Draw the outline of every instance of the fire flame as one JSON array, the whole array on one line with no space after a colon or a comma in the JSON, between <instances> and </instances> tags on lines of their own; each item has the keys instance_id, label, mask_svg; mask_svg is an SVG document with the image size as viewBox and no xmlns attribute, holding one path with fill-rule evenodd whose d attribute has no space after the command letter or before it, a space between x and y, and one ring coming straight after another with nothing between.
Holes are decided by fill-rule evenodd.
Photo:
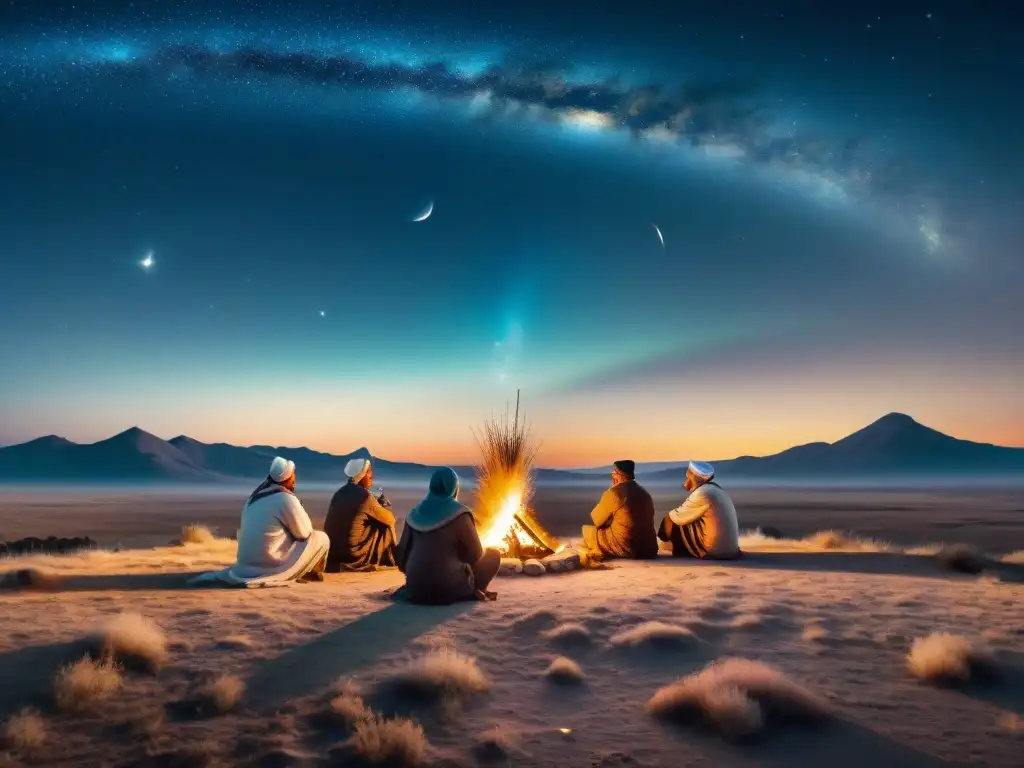
<instances>
[{"instance_id":1,"label":"fire flame","mask_svg":"<svg viewBox=\"0 0 1024 768\"><path fill-rule=\"evenodd\" d=\"M484 547L491 547L506 550L507 546L506 537L511 533L515 535L516 522L514 517L522 509L522 490L513 490L505 497L485 534L481 538Z\"/></svg>"}]
</instances>

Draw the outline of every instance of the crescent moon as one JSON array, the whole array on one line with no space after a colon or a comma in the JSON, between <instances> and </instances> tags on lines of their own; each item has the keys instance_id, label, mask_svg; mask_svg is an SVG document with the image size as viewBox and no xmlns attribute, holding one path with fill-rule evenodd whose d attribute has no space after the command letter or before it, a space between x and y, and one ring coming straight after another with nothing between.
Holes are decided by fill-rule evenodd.
<instances>
[{"instance_id":1,"label":"crescent moon","mask_svg":"<svg viewBox=\"0 0 1024 768\"><path fill-rule=\"evenodd\" d=\"M419 215L411 220L414 222L421 222L427 220L431 215L433 210L434 204L432 200L431 200L428 205L424 212Z\"/></svg>"},{"instance_id":2,"label":"crescent moon","mask_svg":"<svg viewBox=\"0 0 1024 768\"><path fill-rule=\"evenodd\" d=\"M652 224L652 225L656 232L660 242L664 249L665 243L662 233L660 229L656 224Z\"/></svg>"}]
</instances>

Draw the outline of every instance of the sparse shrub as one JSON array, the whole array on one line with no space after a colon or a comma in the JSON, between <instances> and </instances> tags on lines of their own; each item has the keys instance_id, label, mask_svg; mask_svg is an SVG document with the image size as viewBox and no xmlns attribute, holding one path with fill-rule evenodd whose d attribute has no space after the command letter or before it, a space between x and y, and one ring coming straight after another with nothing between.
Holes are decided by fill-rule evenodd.
<instances>
[{"instance_id":1,"label":"sparse shrub","mask_svg":"<svg viewBox=\"0 0 1024 768\"><path fill-rule=\"evenodd\" d=\"M802 633L802 637L805 641L812 642L820 642L828 638L828 632L823 626L816 624L809 624L804 629Z\"/></svg>"},{"instance_id":2,"label":"sparse shrub","mask_svg":"<svg viewBox=\"0 0 1024 768\"><path fill-rule=\"evenodd\" d=\"M729 623L729 628L741 631L754 631L761 628L765 622L761 616L755 613L744 613L733 618Z\"/></svg>"},{"instance_id":3,"label":"sparse shrub","mask_svg":"<svg viewBox=\"0 0 1024 768\"><path fill-rule=\"evenodd\" d=\"M845 546L847 541L846 535L838 531L832 530L820 531L812 535L808 540L820 548L826 550L838 549Z\"/></svg>"},{"instance_id":4,"label":"sparse shrub","mask_svg":"<svg viewBox=\"0 0 1024 768\"><path fill-rule=\"evenodd\" d=\"M122 679L119 668L108 658L97 660L86 657L59 670L54 683L54 699L57 707L62 711L85 711L98 702L108 699L122 688Z\"/></svg>"},{"instance_id":5,"label":"sparse shrub","mask_svg":"<svg viewBox=\"0 0 1024 768\"><path fill-rule=\"evenodd\" d=\"M833 530L826 530L815 533L804 540L815 547L822 550L849 550L861 552L887 552L892 550L892 545L886 542L869 538L859 537L849 533Z\"/></svg>"},{"instance_id":6,"label":"sparse shrub","mask_svg":"<svg viewBox=\"0 0 1024 768\"><path fill-rule=\"evenodd\" d=\"M1015 551L1003 556L1002 561L1007 564L1020 565L1024 565L1024 550L1017 550Z\"/></svg>"},{"instance_id":7,"label":"sparse shrub","mask_svg":"<svg viewBox=\"0 0 1024 768\"><path fill-rule=\"evenodd\" d=\"M564 657L559 657L553 660L545 672L545 677L554 682L563 683L579 683L584 680L585 675L581 667L574 660Z\"/></svg>"},{"instance_id":8,"label":"sparse shrub","mask_svg":"<svg viewBox=\"0 0 1024 768\"><path fill-rule=\"evenodd\" d=\"M206 683L199 691L199 701L205 711L210 711L220 714L226 714L236 709L241 701L245 691L245 682L235 675L222 674Z\"/></svg>"},{"instance_id":9,"label":"sparse shrub","mask_svg":"<svg viewBox=\"0 0 1024 768\"><path fill-rule=\"evenodd\" d=\"M400 693L427 698L449 697L479 693L489 690L490 682L479 668L474 658L450 650L438 649L412 661L405 669L394 676L387 682Z\"/></svg>"},{"instance_id":10,"label":"sparse shrub","mask_svg":"<svg viewBox=\"0 0 1024 768\"><path fill-rule=\"evenodd\" d=\"M686 724L702 722L729 738L746 738L759 733L769 721L816 722L828 717L832 711L826 701L772 667L748 659L732 658L714 662L702 670L656 692L647 705L648 711L656 717Z\"/></svg>"},{"instance_id":11,"label":"sparse shrub","mask_svg":"<svg viewBox=\"0 0 1024 768\"><path fill-rule=\"evenodd\" d=\"M995 661L990 652L978 643L965 637L946 633L935 633L926 637L915 640L907 657L908 670L916 677L922 680L939 683L955 684L968 681L974 673L991 674L995 673Z\"/></svg>"},{"instance_id":12,"label":"sparse shrub","mask_svg":"<svg viewBox=\"0 0 1024 768\"><path fill-rule=\"evenodd\" d=\"M350 693L342 693L331 700L329 704L328 721L346 731L353 729L358 722L372 716L372 712L360 696Z\"/></svg>"},{"instance_id":13,"label":"sparse shrub","mask_svg":"<svg viewBox=\"0 0 1024 768\"><path fill-rule=\"evenodd\" d=\"M591 639L591 635L589 630L584 624L573 622L569 622L560 624L551 629L544 631L541 635L548 640L563 645L582 645L590 643Z\"/></svg>"},{"instance_id":14,"label":"sparse shrub","mask_svg":"<svg viewBox=\"0 0 1024 768\"><path fill-rule=\"evenodd\" d=\"M651 647L682 647L691 645L697 642L696 636L687 628L658 621L652 621L635 626L617 633L610 638L610 644L615 647L626 648Z\"/></svg>"},{"instance_id":15,"label":"sparse shrub","mask_svg":"<svg viewBox=\"0 0 1024 768\"><path fill-rule=\"evenodd\" d=\"M217 648L223 650L249 650L253 648L253 642L247 635L232 635L223 638L216 643Z\"/></svg>"},{"instance_id":16,"label":"sparse shrub","mask_svg":"<svg viewBox=\"0 0 1024 768\"><path fill-rule=\"evenodd\" d=\"M478 760L486 762L506 760L515 747L509 731L501 726L495 726L478 735L473 751Z\"/></svg>"},{"instance_id":17,"label":"sparse shrub","mask_svg":"<svg viewBox=\"0 0 1024 768\"><path fill-rule=\"evenodd\" d=\"M167 663L168 655L166 639L162 630L154 621L136 613L126 612L114 617L96 629L88 639L92 653L100 657L106 657L119 662L127 668L140 670L154 673Z\"/></svg>"},{"instance_id":18,"label":"sparse shrub","mask_svg":"<svg viewBox=\"0 0 1024 768\"><path fill-rule=\"evenodd\" d=\"M387 766L398 768L416 768L424 763L429 745L422 727L413 721L404 718L388 719L374 715L356 722L352 737L333 753L339 752L348 759L344 764L357 764Z\"/></svg>"},{"instance_id":19,"label":"sparse shrub","mask_svg":"<svg viewBox=\"0 0 1024 768\"><path fill-rule=\"evenodd\" d=\"M182 546L192 544L209 544L216 540L216 537L209 527L197 523L193 523L182 527L178 544Z\"/></svg>"},{"instance_id":20,"label":"sparse shrub","mask_svg":"<svg viewBox=\"0 0 1024 768\"><path fill-rule=\"evenodd\" d=\"M38 749L45 743L47 735L46 723L36 710L27 708L9 718L4 727L3 735L5 745L11 749L28 752Z\"/></svg>"},{"instance_id":21,"label":"sparse shrub","mask_svg":"<svg viewBox=\"0 0 1024 768\"><path fill-rule=\"evenodd\" d=\"M937 554L936 558L944 569L957 572L975 575L980 573L991 564L990 559L976 547L968 544L958 543L943 546Z\"/></svg>"}]
</instances>

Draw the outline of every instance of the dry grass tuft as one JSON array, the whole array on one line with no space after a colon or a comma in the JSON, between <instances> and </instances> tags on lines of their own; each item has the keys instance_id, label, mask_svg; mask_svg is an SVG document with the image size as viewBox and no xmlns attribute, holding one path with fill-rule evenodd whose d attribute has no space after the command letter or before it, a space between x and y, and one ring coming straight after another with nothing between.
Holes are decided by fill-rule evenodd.
<instances>
[{"instance_id":1,"label":"dry grass tuft","mask_svg":"<svg viewBox=\"0 0 1024 768\"><path fill-rule=\"evenodd\" d=\"M226 714L235 710L240 704L245 692L245 681L234 675L222 674L203 685L198 692L198 699L204 711L220 714Z\"/></svg>"},{"instance_id":2,"label":"dry grass tuft","mask_svg":"<svg viewBox=\"0 0 1024 768\"><path fill-rule=\"evenodd\" d=\"M574 622L568 622L557 625L553 628L543 632L541 636L545 639L561 645L583 645L591 643L591 634L589 629L583 624Z\"/></svg>"},{"instance_id":3,"label":"dry grass tuft","mask_svg":"<svg viewBox=\"0 0 1024 768\"><path fill-rule=\"evenodd\" d=\"M399 693L430 699L456 697L484 692L490 688L490 681L479 668L474 658L446 649L438 649L412 661L408 667L391 678L387 683Z\"/></svg>"},{"instance_id":4,"label":"dry grass tuft","mask_svg":"<svg viewBox=\"0 0 1024 768\"><path fill-rule=\"evenodd\" d=\"M922 557L933 557L939 554L946 545L941 543L929 543L926 544L908 547L903 550L903 554Z\"/></svg>"},{"instance_id":5,"label":"dry grass tuft","mask_svg":"<svg viewBox=\"0 0 1024 768\"><path fill-rule=\"evenodd\" d=\"M46 723L37 711L32 709L23 709L22 711L10 717L4 726L3 735L4 744L10 749L27 752L37 749L45 743L47 735Z\"/></svg>"},{"instance_id":6,"label":"dry grass tuft","mask_svg":"<svg viewBox=\"0 0 1024 768\"><path fill-rule=\"evenodd\" d=\"M514 741L508 729L497 725L478 735L473 751L478 760L485 762L508 760L509 756L515 749Z\"/></svg>"},{"instance_id":7,"label":"dry grass tuft","mask_svg":"<svg viewBox=\"0 0 1024 768\"><path fill-rule=\"evenodd\" d=\"M422 726L405 718L387 719L375 714L356 723L352 737L338 749L332 751L331 758L340 758L340 765L366 765L387 766L395 768L413 768L424 764L429 747Z\"/></svg>"},{"instance_id":8,"label":"dry grass tuft","mask_svg":"<svg viewBox=\"0 0 1024 768\"><path fill-rule=\"evenodd\" d=\"M953 684L967 682L976 673L991 675L996 671L994 658L988 650L978 643L965 637L946 633L935 633L926 637L915 640L907 657L908 670L917 678L931 682Z\"/></svg>"},{"instance_id":9,"label":"dry grass tuft","mask_svg":"<svg viewBox=\"0 0 1024 768\"><path fill-rule=\"evenodd\" d=\"M968 544L958 543L943 546L936 555L937 560L944 569L951 571L976 575L980 573L991 564L991 560L976 547Z\"/></svg>"},{"instance_id":10,"label":"dry grass tuft","mask_svg":"<svg viewBox=\"0 0 1024 768\"><path fill-rule=\"evenodd\" d=\"M54 683L54 702L60 711L77 712L87 710L98 702L109 699L122 688L122 679L119 668L109 659L97 660L87 657L58 670Z\"/></svg>"},{"instance_id":11,"label":"dry grass tuft","mask_svg":"<svg viewBox=\"0 0 1024 768\"><path fill-rule=\"evenodd\" d=\"M250 637L246 635L232 635L223 638L215 643L215 647L222 650L251 650L254 645Z\"/></svg>"},{"instance_id":12,"label":"dry grass tuft","mask_svg":"<svg viewBox=\"0 0 1024 768\"><path fill-rule=\"evenodd\" d=\"M825 640L829 637L827 630L821 625L812 623L806 626L802 633L802 639L809 642L820 642Z\"/></svg>"},{"instance_id":13,"label":"dry grass tuft","mask_svg":"<svg viewBox=\"0 0 1024 768\"><path fill-rule=\"evenodd\" d=\"M714 662L702 670L656 692L647 705L648 711L656 717L686 724L702 722L729 738L746 738L756 735L771 721L815 722L829 717L831 709L826 701L772 667L748 659L732 658Z\"/></svg>"},{"instance_id":14,"label":"dry grass tuft","mask_svg":"<svg viewBox=\"0 0 1024 768\"><path fill-rule=\"evenodd\" d=\"M806 542L821 550L842 550L862 552L887 552L892 550L891 544L874 539L859 537L849 533L833 530L825 530L816 533L806 538Z\"/></svg>"},{"instance_id":15,"label":"dry grass tuft","mask_svg":"<svg viewBox=\"0 0 1024 768\"><path fill-rule=\"evenodd\" d=\"M546 670L544 676L551 681L559 683L580 683L585 679L585 675L581 667L574 661L566 657L559 657L554 659Z\"/></svg>"},{"instance_id":16,"label":"dry grass tuft","mask_svg":"<svg viewBox=\"0 0 1024 768\"><path fill-rule=\"evenodd\" d=\"M203 545L213 543L217 538L209 527L197 523L193 523L182 527L178 544L184 546L184 545L195 544Z\"/></svg>"},{"instance_id":17,"label":"dry grass tuft","mask_svg":"<svg viewBox=\"0 0 1024 768\"><path fill-rule=\"evenodd\" d=\"M1002 562L1007 564L1020 565L1024 565L1024 550L1017 550L1002 557Z\"/></svg>"},{"instance_id":18,"label":"dry grass tuft","mask_svg":"<svg viewBox=\"0 0 1024 768\"><path fill-rule=\"evenodd\" d=\"M545 626L550 627L558 622L558 616L552 611L545 609L538 609L523 615L515 619L513 623L513 627L518 630L535 631Z\"/></svg>"},{"instance_id":19,"label":"dry grass tuft","mask_svg":"<svg viewBox=\"0 0 1024 768\"><path fill-rule=\"evenodd\" d=\"M343 694L332 699L329 706L332 719L338 724L347 729L353 728L356 723L368 717L372 714L364 701L361 697Z\"/></svg>"},{"instance_id":20,"label":"dry grass tuft","mask_svg":"<svg viewBox=\"0 0 1024 768\"><path fill-rule=\"evenodd\" d=\"M729 623L728 628L741 631L754 631L763 627L765 623L764 617L756 613L745 613L734 617Z\"/></svg>"},{"instance_id":21,"label":"dry grass tuft","mask_svg":"<svg viewBox=\"0 0 1024 768\"><path fill-rule=\"evenodd\" d=\"M88 640L94 654L104 658L110 658L121 663L127 668L154 673L166 664L168 657L166 638L161 628L153 621L137 613L125 612L114 617L94 631Z\"/></svg>"},{"instance_id":22,"label":"dry grass tuft","mask_svg":"<svg viewBox=\"0 0 1024 768\"><path fill-rule=\"evenodd\" d=\"M658 621L652 621L618 632L610 638L610 644L615 647L626 648L654 647L663 648L674 648L691 646L697 642L696 636L687 628Z\"/></svg>"}]
</instances>

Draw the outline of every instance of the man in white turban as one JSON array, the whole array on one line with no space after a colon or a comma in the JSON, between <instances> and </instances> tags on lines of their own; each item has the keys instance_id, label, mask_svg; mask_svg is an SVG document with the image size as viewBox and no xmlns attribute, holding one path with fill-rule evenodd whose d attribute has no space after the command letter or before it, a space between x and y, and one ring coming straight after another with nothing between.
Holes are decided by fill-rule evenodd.
<instances>
[{"instance_id":1,"label":"man in white turban","mask_svg":"<svg viewBox=\"0 0 1024 768\"><path fill-rule=\"evenodd\" d=\"M345 570L365 571L396 566L395 552L396 548L395 516L389 510L390 502L382 492L377 498L370 492L373 485L373 469L370 459L356 456L347 463L344 470L348 480L332 497L323 528L332 541L327 563L327 571L334 572Z\"/></svg>"},{"instance_id":2,"label":"man in white turban","mask_svg":"<svg viewBox=\"0 0 1024 768\"><path fill-rule=\"evenodd\" d=\"M684 486L690 493L683 504L669 512L662 522L658 535L660 540L672 543L672 556L716 559L734 559L740 555L738 518L730 496L714 480L714 468L710 463L690 461Z\"/></svg>"},{"instance_id":3,"label":"man in white turban","mask_svg":"<svg viewBox=\"0 0 1024 768\"><path fill-rule=\"evenodd\" d=\"M236 563L226 570L202 575L197 581L223 581L236 585L251 587L279 585L299 580L322 581L330 544L328 536L323 532L315 531L309 517L295 493L296 477L294 462L277 456L272 463L267 477L250 495L243 508L238 540Z\"/></svg>"}]
</instances>

